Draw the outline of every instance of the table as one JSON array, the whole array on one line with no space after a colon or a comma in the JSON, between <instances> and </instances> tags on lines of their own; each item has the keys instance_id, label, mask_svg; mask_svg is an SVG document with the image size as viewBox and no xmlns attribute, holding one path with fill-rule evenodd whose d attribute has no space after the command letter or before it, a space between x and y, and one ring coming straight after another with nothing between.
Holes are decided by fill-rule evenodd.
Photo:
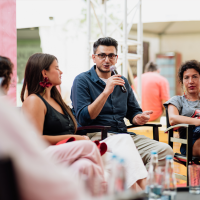
<instances>
[{"instance_id":1,"label":"table","mask_svg":"<svg viewBox=\"0 0 200 200\"><path fill-rule=\"evenodd\" d=\"M200 194L196 195L198 194L191 194L189 193L189 189L188 187L185 187L181 188L177 188L177 193L176 200L200 200Z\"/></svg>"},{"instance_id":2,"label":"table","mask_svg":"<svg viewBox=\"0 0 200 200\"><path fill-rule=\"evenodd\" d=\"M99 200L148 200L148 195L143 192L135 193L131 191L126 191L118 195L113 196L109 196L98 199ZM177 188L177 192L176 199L174 200L200 200L200 194L196 195L194 194L190 194L189 192L189 188L187 187L179 187L181 188Z\"/></svg>"}]
</instances>

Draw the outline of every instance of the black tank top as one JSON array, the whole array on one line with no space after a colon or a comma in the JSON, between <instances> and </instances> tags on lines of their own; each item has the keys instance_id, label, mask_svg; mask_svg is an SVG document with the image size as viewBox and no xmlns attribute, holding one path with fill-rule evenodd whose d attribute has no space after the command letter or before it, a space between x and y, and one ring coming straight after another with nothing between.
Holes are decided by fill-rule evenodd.
<instances>
[{"instance_id":1,"label":"black tank top","mask_svg":"<svg viewBox=\"0 0 200 200\"><path fill-rule=\"evenodd\" d=\"M64 113L65 114L62 114L53 108L40 94L37 94L38 97L43 101L46 106L47 110L45 117L43 131L43 135L50 135L52 136L70 134L74 134L74 124L71 118L67 112L66 110L61 107Z\"/></svg>"}]
</instances>

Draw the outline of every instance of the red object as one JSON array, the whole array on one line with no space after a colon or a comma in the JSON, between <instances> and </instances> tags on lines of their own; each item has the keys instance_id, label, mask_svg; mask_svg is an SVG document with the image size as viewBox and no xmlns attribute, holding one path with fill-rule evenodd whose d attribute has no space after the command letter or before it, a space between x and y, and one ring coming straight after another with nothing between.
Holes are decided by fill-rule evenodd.
<instances>
[{"instance_id":1,"label":"red object","mask_svg":"<svg viewBox=\"0 0 200 200\"><path fill-rule=\"evenodd\" d=\"M48 78L46 77L45 76L44 80L39 83L40 85L41 86L45 88L46 86L47 88L52 85L52 83L50 83Z\"/></svg>"},{"instance_id":2,"label":"red object","mask_svg":"<svg viewBox=\"0 0 200 200\"><path fill-rule=\"evenodd\" d=\"M105 154L107 150L107 144L103 142L101 143L100 144L98 147L100 151L101 156Z\"/></svg>"},{"instance_id":3,"label":"red object","mask_svg":"<svg viewBox=\"0 0 200 200\"><path fill-rule=\"evenodd\" d=\"M105 154L107 150L107 146L106 143L102 142L101 144L98 140L94 140L96 141L92 141L97 145L98 150L99 149L101 156ZM57 145L64 144L64 143L76 141L77 140L73 137L70 137L70 138L62 140L55 144Z\"/></svg>"},{"instance_id":4,"label":"red object","mask_svg":"<svg viewBox=\"0 0 200 200\"><path fill-rule=\"evenodd\" d=\"M94 140L96 141L92 141L98 146L100 145L100 143L98 140Z\"/></svg>"},{"instance_id":5,"label":"red object","mask_svg":"<svg viewBox=\"0 0 200 200\"><path fill-rule=\"evenodd\" d=\"M192 116L192 118L200 119L200 110L196 110Z\"/></svg>"},{"instance_id":6,"label":"red object","mask_svg":"<svg viewBox=\"0 0 200 200\"><path fill-rule=\"evenodd\" d=\"M70 137L70 138L62 140L55 144L58 145L63 144L69 142L71 142L77 140L73 137Z\"/></svg>"}]
</instances>

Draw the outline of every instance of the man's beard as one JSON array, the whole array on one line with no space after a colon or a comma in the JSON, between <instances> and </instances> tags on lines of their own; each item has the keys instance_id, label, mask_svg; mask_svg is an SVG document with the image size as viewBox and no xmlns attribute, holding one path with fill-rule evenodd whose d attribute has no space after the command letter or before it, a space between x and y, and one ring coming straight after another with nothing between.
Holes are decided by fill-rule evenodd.
<instances>
[{"instance_id":1,"label":"man's beard","mask_svg":"<svg viewBox=\"0 0 200 200\"><path fill-rule=\"evenodd\" d=\"M110 70L106 71L104 71L99 67L96 65L96 66L100 72L105 73L110 73Z\"/></svg>"}]
</instances>

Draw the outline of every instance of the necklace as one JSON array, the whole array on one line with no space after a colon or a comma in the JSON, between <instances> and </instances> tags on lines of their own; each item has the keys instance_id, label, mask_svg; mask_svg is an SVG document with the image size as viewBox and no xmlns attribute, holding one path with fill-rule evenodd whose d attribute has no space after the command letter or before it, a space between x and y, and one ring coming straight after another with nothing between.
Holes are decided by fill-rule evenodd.
<instances>
[{"instance_id":1,"label":"necklace","mask_svg":"<svg viewBox=\"0 0 200 200\"><path fill-rule=\"evenodd\" d=\"M189 101L191 101L190 97L189 99L184 93L185 100L186 99ZM199 101L200 99L200 95L198 95L198 99L194 101Z\"/></svg>"}]
</instances>

